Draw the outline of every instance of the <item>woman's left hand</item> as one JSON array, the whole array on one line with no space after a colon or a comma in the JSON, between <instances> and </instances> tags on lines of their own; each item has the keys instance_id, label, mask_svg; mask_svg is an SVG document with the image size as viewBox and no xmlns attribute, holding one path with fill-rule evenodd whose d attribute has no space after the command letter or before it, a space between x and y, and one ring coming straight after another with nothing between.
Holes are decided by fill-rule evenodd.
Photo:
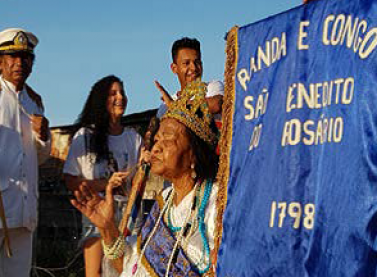
<instances>
[{"instance_id":1,"label":"woman's left hand","mask_svg":"<svg viewBox=\"0 0 377 277\"><path fill-rule=\"evenodd\" d=\"M114 172L108 182L107 186L111 185L111 186L115 188L121 186L126 183L128 176L132 173L128 171L122 172L122 171L120 172Z\"/></svg>"}]
</instances>

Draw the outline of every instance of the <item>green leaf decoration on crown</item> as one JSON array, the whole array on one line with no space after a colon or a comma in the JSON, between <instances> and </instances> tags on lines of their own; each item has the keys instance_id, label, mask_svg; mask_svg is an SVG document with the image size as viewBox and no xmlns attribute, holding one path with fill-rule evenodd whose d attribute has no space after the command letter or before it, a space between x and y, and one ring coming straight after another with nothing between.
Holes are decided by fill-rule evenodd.
<instances>
[{"instance_id":1,"label":"green leaf decoration on crown","mask_svg":"<svg viewBox=\"0 0 377 277\"><path fill-rule=\"evenodd\" d=\"M216 141L216 136L210 126L214 116L209 112L209 108L206 99L207 85L198 78L195 81L188 83L178 99L169 105L168 110L162 118L162 119L169 118L173 118L177 120L193 131L198 136L203 140L211 145L214 145Z\"/></svg>"}]
</instances>

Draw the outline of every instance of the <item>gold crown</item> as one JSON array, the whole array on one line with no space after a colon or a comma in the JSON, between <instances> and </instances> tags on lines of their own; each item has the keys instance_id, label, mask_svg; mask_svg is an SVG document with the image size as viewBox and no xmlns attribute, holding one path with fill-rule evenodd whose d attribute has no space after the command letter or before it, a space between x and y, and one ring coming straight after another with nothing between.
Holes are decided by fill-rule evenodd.
<instances>
[{"instance_id":1,"label":"gold crown","mask_svg":"<svg viewBox=\"0 0 377 277\"><path fill-rule=\"evenodd\" d=\"M173 118L177 120L193 131L196 135L209 144L214 145L216 141L216 134L212 130L210 126L213 120L213 115L209 112L209 108L205 97L207 89L207 85L198 78L198 79L192 82L188 83L178 99L170 104L167 111L162 118Z\"/></svg>"}]
</instances>

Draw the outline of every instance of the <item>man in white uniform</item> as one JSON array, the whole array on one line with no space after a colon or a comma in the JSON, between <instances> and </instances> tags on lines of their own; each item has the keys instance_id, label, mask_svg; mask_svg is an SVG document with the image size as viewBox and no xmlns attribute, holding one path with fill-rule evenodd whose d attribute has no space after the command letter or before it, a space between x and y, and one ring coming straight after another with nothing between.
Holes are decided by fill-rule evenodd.
<instances>
[{"instance_id":1,"label":"man in white uniform","mask_svg":"<svg viewBox=\"0 0 377 277\"><path fill-rule=\"evenodd\" d=\"M34 34L18 28L12 28L0 32L0 172L0 199L3 203L3 208L0 207L0 214L3 218L0 222L0 276L13 277L30 277L32 250L32 240L33 232L37 225L38 175L38 161L41 162L49 156L50 144L47 119L43 116L44 110L41 97L25 84L32 70L34 59L34 48L38 44L38 40ZM13 255L9 255L9 248L6 241L10 241L10 248Z\"/></svg>"}]
</instances>

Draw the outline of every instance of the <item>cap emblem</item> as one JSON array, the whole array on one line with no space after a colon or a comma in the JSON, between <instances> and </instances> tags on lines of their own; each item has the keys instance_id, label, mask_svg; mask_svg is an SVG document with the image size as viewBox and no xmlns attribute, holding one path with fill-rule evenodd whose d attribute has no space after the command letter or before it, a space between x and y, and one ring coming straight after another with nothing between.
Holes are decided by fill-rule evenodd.
<instances>
[{"instance_id":1,"label":"cap emblem","mask_svg":"<svg viewBox=\"0 0 377 277\"><path fill-rule=\"evenodd\" d=\"M28 43L28 39L25 33L23 32L19 32L14 39L14 45L21 46L26 46L27 49Z\"/></svg>"}]
</instances>

